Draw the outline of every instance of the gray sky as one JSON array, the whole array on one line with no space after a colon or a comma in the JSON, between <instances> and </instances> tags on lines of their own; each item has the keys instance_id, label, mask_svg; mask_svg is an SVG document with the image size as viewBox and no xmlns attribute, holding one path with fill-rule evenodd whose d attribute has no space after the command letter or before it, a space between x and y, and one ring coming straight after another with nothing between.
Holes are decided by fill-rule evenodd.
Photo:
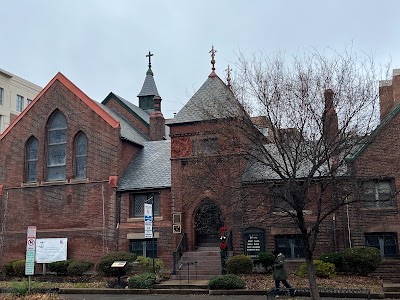
<instances>
[{"instance_id":1,"label":"gray sky","mask_svg":"<svg viewBox=\"0 0 400 300\"><path fill-rule=\"evenodd\" d=\"M315 0L247 0L204 0L198 1L182 0L116 0L110 1L96 0L0 0L0 68L8 71L44 87L59 70L91 98L101 102L111 91L138 105L137 96L144 81L148 60L145 56L149 50L153 53L152 67L159 93L163 100L162 109L165 117L169 118L182 107L207 78L211 71L210 54L211 44L216 48L216 72L223 80L228 63L233 66L238 52L249 55L260 50L269 53L283 50L290 53L312 47L322 52L327 46L339 50L352 45L353 49L374 54L377 64L385 64L390 61L392 68L400 68L400 38L398 16L400 9L400 0L337 0L333 1Z\"/></svg>"}]
</instances>

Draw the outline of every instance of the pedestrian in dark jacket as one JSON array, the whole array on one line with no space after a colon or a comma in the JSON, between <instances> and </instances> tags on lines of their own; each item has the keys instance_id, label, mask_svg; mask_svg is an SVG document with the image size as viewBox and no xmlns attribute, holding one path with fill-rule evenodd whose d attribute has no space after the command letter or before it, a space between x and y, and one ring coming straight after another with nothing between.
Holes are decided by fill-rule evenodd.
<instances>
[{"instance_id":1,"label":"pedestrian in dark jacket","mask_svg":"<svg viewBox=\"0 0 400 300\"><path fill-rule=\"evenodd\" d=\"M288 272L286 263L285 258L285 256L277 250L274 250L273 253L275 255L275 259L273 265L273 278L275 282L275 288L278 292L280 287L280 281L287 289L288 287L291 296L294 297L296 290L292 288L292 286L288 283L287 278L288 280Z\"/></svg>"}]
</instances>

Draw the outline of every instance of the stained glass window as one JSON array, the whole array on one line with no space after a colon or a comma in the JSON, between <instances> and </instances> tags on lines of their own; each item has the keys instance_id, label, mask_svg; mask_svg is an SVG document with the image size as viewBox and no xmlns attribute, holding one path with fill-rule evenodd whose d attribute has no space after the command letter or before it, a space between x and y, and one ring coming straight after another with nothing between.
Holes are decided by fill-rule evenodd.
<instances>
[{"instance_id":1,"label":"stained glass window","mask_svg":"<svg viewBox=\"0 0 400 300\"><path fill-rule=\"evenodd\" d=\"M38 152L38 143L37 139L32 137L28 142L27 144L26 151L26 181L29 182L36 182L37 180L37 172Z\"/></svg>"},{"instance_id":2,"label":"stained glass window","mask_svg":"<svg viewBox=\"0 0 400 300\"><path fill-rule=\"evenodd\" d=\"M75 141L75 177L78 178L86 178L87 162L87 139L85 135L83 133L79 133L76 138Z\"/></svg>"},{"instance_id":3,"label":"stained glass window","mask_svg":"<svg viewBox=\"0 0 400 300\"><path fill-rule=\"evenodd\" d=\"M67 132L67 124L66 120L64 116L61 112L56 112L50 120L48 128L48 138L47 161L47 180L65 180L66 176L66 154Z\"/></svg>"}]
</instances>

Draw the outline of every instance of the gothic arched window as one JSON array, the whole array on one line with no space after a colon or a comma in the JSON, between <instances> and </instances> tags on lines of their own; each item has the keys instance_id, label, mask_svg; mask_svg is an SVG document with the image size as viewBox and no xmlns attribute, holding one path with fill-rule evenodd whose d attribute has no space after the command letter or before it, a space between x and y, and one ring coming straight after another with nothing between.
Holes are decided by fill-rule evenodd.
<instances>
[{"instance_id":1,"label":"gothic arched window","mask_svg":"<svg viewBox=\"0 0 400 300\"><path fill-rule=\"evenodd\" d=\"M75 178L86 178L87 162L87 139L85 135L81 132L76 136L75 143Z\"/></svg>"},{"instance_id":2,"label":"gothic arched window","mask_svg":"<svg viewBox=\"0 0 400 300\"><path fill-rule=\"evenodd\" d=\"M28 140L28 141L26 145L26 181L29 182L36 182L37 180L37 174L38 174L37 170L38 166L37 167L38 159L38 142L36 138L32 137Z\"/></svg>"},{"instance_id":3,"label":"gothic arched window","mask_svg":"<svg viewBox=\"0 0 400 300\"><path fill-rule=\"evenodd\" d=\"M48 126L47 165L47 180L65 180L66 176L66 156L67 134L67 124L65 116L60 112L56 112L50 119Z\"/></svg>"}]
</instances>

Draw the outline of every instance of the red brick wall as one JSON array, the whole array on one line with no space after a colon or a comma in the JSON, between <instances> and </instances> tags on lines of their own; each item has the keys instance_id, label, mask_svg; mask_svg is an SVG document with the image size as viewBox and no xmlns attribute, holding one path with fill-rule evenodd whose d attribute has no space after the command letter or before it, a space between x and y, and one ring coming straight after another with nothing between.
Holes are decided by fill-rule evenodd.
<instances>
[{"instance_id":1,"label":"red brick wall","mask_svg":"<svg viewBox=\"0 0 400 300\"><path fill-rule=\"evenodd\" d=\"M5 226L5 233L3 243L3 262L16 258L24 258L27 226L37 225L37 237L68 237L68 257L95 261L105 252L115 250L116 200L115 188L108 185L109 176L120 176L128 161L138 152L137 148L127 144L122 145L119 130L112 127L86 104L58 81L54 83L0 142L0 147L3 159L0 163L4 170L0 174L0 184L3 184L3 193L1 197L1 219ZM46 145L47 141L46 126L51 115L57 109L62 112L68 121L67 142L66 181L58 182L46 182ZM24 184L25 143L32 135L38 139L39 146L38 169L38 184ZM87 154L87 180L74 181L74 137L80 131L85 133L88 141Z\"/></svg>"},{"instance_id":2,"label":"red brick wall","mask_svg":"<svg viewBox=\"0 0 400 300\"><path fill-rule=\"evenodd\" d=\"M400 175L400 162L398 154L400 147L399 133L400 123L400 116L396 115L378 134L352 165L354 174L361 177L370 178L394 179L395 191L400 189L399 177ZM394 202L392 207L376 208L364 208L361 202L350 208L350 213L352 232L352 237L354 244L365 245L365 239L364 234L368 232L397 232L399 238L400 228L400 222L399 199L397 193L393 200Z\"/></svg>"},{"instance_id":3,"label":"red brick wall","mask_svg":"<svg viewBox=\"0 0 400 300\"><path fill-rule=\"evenodd\" d=\"M130 112L125 109L118 101L113 98L110 98L105 105L123 115L124 117L144 134L149 137L149 127L147 124L147 126L140 120Z\"/></svg>"},{"instance_id":4,"label":"red brick wall","mask_svg":"<svg viewBox=\"0 0 400 300\"><path fill-rule=\"evenodd\" d=\"M161 258L164 263L166 268L172 269L173 262L172 258L172 254L175 249L174 246L174 241L176 234L172 234L172 224L171 201L171 189L163 189L147 191L146 192L160 192L161 217L155 217L154 228L154 232L159 233L159 237L157 239L157 253L159 258ZM127 251L129 250L129 241L127 238L127 234L137 233L144 234L144 222L143 218L129 218L129 214L130 192L121 193L121 220L119 228L119 249Z\"/></svg>"}]
</instances>

